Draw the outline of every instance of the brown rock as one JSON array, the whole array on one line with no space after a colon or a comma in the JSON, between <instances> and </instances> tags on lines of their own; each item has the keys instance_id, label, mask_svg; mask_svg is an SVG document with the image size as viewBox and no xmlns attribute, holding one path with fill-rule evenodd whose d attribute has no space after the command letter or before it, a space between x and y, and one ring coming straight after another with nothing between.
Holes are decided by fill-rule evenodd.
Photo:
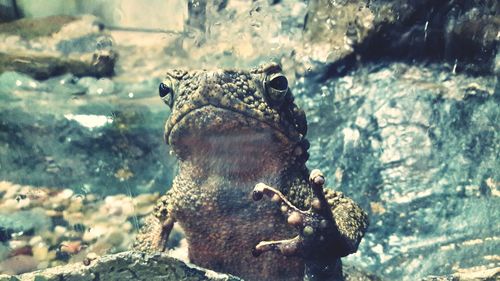
<instances>
[{"instance_id":1,"label":"brown rock","mask_svg":"<svg viewBox=\"0 0 500 281\"><path fill-rule=\"evenodd\" d=\"M26 255L18 255L7 259L0 263L0 272L8 274L20 274L32 271L36 269L38 264L36 260L32 256Z\"/></svg>"}]
</instances>

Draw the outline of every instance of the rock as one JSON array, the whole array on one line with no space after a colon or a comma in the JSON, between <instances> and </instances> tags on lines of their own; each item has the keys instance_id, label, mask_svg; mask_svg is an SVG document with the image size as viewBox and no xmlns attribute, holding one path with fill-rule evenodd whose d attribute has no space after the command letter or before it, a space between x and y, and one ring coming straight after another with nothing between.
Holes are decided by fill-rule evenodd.
<instances>
[{"instance_id":1,"label":"rock","mask_svg":"<svg viewBox=\"0 0 500 281\"><path fill-rule=\"evenodd\" d=\"M324 76L342 75L361 64L382 59L389 61L442 61L453 65L456 71L466 71L474 73L493 73L495 65L496 46L499 39L497 33L500 27L497 1L401 1L338 1L316 0L310 2L305 23L305 36L309 41L311 51L305 52L323 62L332 63Z\"/></svg>"},{"instance_id":2,"label":"rock","mask_svg":"<svg viewBox=\"0 0 500 281\"><path fill-rule=\"evenodd\" d=\"M45 280L46 281L68 281L79 280L84 281L107 280L111 281L116 280L124 281L129 280L159 280L186 281L190 280L223 281L236 281L242 279L225 274L218 273L187 264L163 254L144 254L137 252L122 252L122 253L100 257L94 260L83 263L78 263L61 266L16 276L10 276L0 275L0 281L10 281L14 280L25 281Z\"/></svg>"},{"instance_id":3,"label":"rock","mask_svg":"<svg viewBox=\"0 0 500 281\"><path fill-rule=\"evenodd\" d=\"M32 247L32 254L35 259L39 262L41 262L49 260L49 251L48 246L42 243L41 243Z\"/></svg>"},{"instance_id":4,"label":"rock","mask_svg":"<svg viewBox=\"0 0 500 281\"><path fill-rule=\"evenodd\" d=\"M14 0L0 0L0 22L6 22L14 20L19 18L20 16L16 4Z\"/></svg>"},{"instance_id":5,"label":"rock","mask_svg":"<svg viewBox=\"0 0 500 281\"><path fill-rule=\"evenodd\" d=\"M117 56L110 43L110 37L101 30L102 28L95 18L90 16L75 17L65 16L52 16L52 17L32 19L23 19L12 22L0 24L0 72L9 71L16 71L24 73L38 79L44 79L65 73L72 73L78 76L91 76L100 77L113 75L114 67Z\"/></svg>"},{"instance_id":6,"label":"rock","mask_svg":"<svg viewBox=\"0 0 500 281\"><path fill-rule=\"evenodd\" d=\"M500 267L494 268L477 267L475 268L470 268L462 271L458 273L452 275L440 276L429 276L422 279L422 281L476 281L480 280L489 281L500 280Z\"/></svg>"},{"instance_id":7,"label":"rock","mask_svg":"<svg viewBox=\"0 0 500 281\"><path fill-rule=\"evenodd\" d=\"M7 274L15 275L16 274L20 274L32 271L36 269L38 263L32 256L26 255L18 255L9 258L1 262L0 263L0 272ZM2 277L0 276L0 280L5 280L5 279L1 279ZM11 279L6 279L7 280Z\"/></svg>"},{"instance_id":8,"label":"rock","mask_svg":"<svg viewBox=\"0 0 500 281\"><path fill-rule=\"evenodd\" d=\"M306 42L309 44L311 59L319 61L323 63L336 61L352 53L354 46L360 43L382 23L393 16L392 12L388 7L377 11L370 9L369 1L364 0L348 1L313 0L309 2L306 18L304 24Z\"/></svg>"},{"instance_id":9,"label":"rock","mask_svg":"<svg viewBox=\"0 0 500 281\"><path fill-rule=\"evenodd\" d=\"M499 96L497 78L493 76L477 77L454 73L453 69L439 65L421 66L400 64L369 65L340 78L335 78L321 84L305 82L294 88L297 98L308 114L309 126L308 138L311 143L309 166L322 169L329 185L353 198L369 212L370 227L357 253L344 259L348 263L353 263L384 278L398 280L410 276L414 279L422 278L431 274L438 275L454 274L469 268L484 266L486 271L498 267L498 229L489 227L500 216L499 167L500 136L498 132Z\"/></svg>"},{"instance_id":10,"label":"rock","mask_svg":"<svg viewBox=\"0 0 500 281\"><path fill-rule=\"evenodd\" d=\"M343 269L343 273L344 281L380 281L381 279L376 276L376 275L365 272L364 272L358 268L348 265L344 265L342 271Z\"/></svg>"},{"instance_id":11,"label":"rock","mask_svg":"<svg viewBox=\"0 0 500 281\"><path fill-rule=\"evenodd\" d=\"M39 208L23 211L18 211L10 214L0 213L0 241L4 242L10 240L12 235L16 233L22 233L19 235L27 235L44 230L49 229L51 225L50 219L46 216L44 211Z\"/></svg>"},{"instance_id":12,"label":"rock","mask_svg":"<svg viewBox=\"0 0 500 281\"><path fill-rule=\"evenodd\" d=\"M228 3L228 0L212 0L208 1L188 1L188 13L187 24L192 27L205 31L210 26L206 26L206 17L207 13L210 14L210 12L216 14L226 7Z\"/></svg>"},{"instance_id":13,"label":"rock","mask_svg":"<svg viewBox=\"0 0 500 281\"><path fill-rule=\"evenodd\" d=\"M157 83L155 77L147 82L148 88L144 88L145 82L139 82L141 90L136 90L131 96L128 87L135 88L134 84L89 78L79 78L66 75L43 81L38 81L16 72L5 72L0 75L0 100L9 101L0 103L0 152L2 156L0 160L0 178L16 183L67 188L71 188L76 196L91 193L95 195L105 195L117 193L135 194L146 191L165 191L165 183L170 182L174 158L169 156L163 141L163 128L168 108L158 99L151 100L155 94L150 91ZM47 104L53 105L52 109L47 111ZM61 198L62 202L70 203L65 198Z\"/></svg>"}]
</instances>

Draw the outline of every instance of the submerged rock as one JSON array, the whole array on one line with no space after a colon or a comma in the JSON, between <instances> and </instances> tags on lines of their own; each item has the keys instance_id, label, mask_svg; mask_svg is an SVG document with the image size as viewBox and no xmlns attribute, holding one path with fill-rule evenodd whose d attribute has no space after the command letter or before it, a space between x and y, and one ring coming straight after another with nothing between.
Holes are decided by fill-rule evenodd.
<instances>
[{"instance_id":1,"label":"submerged rock","mask_svg":"<svg viewBox=\"0 0 500 281\"><path fill-rule=\"evenodd\" d=\"M13 212L9 214L0 212L0 242L2 242L10 240L12 234L23 235L49 229L51 224L51 220L47 217L42 209L36 208L36 209ZM26 199L17 198L16 202L17 201L25 200Z\"/></svg>"},{"instance_id":2,"label":"submerged rock","mask_svg":"<svg viewBox=\"0 0 500 281\"><path fill-rule=\"evenodd\" d=\"M20 16L15 1L11 0L1 0L0 3L0 22L5 22L17 19Z\"/></svg>"},{"instance_id":3,"label":"submerged rock","mask_svg":"<svg viewBox=\"0 0 500 281\"><path fill-rule=\"evenodd\" d=\"M52 17L32 19L23 19L12 22L0 24L0 72L9 71L18 71L39 79L44 79L65 73L72 73L78 76L91 76L100 77L113 75L117 55L112 47L111 38L105 33L96 18L89 16L76 17L64 16L52 16Z\"/></svg>"},{"instance_id":4,"label":"submerged rock","mask_svg":"<svg viewBox=\"0 0 500 281\"><path fill-rule=\"evenodd\" d=\"M169 158L166 147L163 142L163 122L167 114L166 107L158 98L151 101L150 96L157 96L150 91L158 86L156 79L141 82L137 85L114 82L108 79L99 80L88 77L80 79L72 75L66 75L49 79L45 81L39 81L15 72L4 72L0 77L0 151L2 155L0 162L0 178L22 184L28 184L40 186L55 186L72 188L76 193L86 193L90 192L102 195L117 193L132 194L148 191L162 191L166 189L165 185L171 177L173 158Z\"/></svg>"},{"instance_id":5,"label":"submerged rock","mask_svg":"<svg viewBox=\"0 0 500 281\"><path fill-rule=\"evenodd\" d=\"M33 271L37 269L37 261L32 256L28 255L17 255L0 262L0 272L8 274L20 274ZM6 278L0 275L0 280L13 280L11 279L3 279Z\"/></svg>"},{"instance_id":6,"label":"submerged rock","mask_svg":"<svg viewBox=\"0 0 500 281\"><path fill-rule=\"evenodd\" d=\"M500 181L499 166L500 136L498 131L499 101L498 81L496 76L475 77L453 73L453 69L437 65L425 66L411 66L404 64L385 64L362 68L345 76L318 85L303 79L303 90L294 91L308 115L311 146L309 165L323 170L329 183L362 204L370 213L370 227L357 253L345 259L350 262L372 271L383 278L413 280L432 274L441 275L456 273L479 266L489 269L500 268L497 250L500 244L498 228L492 227L500 215Z\"/></svg>"},{"instance_id":7,"label":"submerged rock","mask_svg":"<svg viewBox=\"0 0 500 281\"><path fill-rule=\"evenodd\" d=\"M422 281L495 281L500 279L500 268L494 268L476 267L478 268L473 268L461 271L461 272L452 275L436 276L429 276L422 279Z\"/></svg>"}]
</instances>

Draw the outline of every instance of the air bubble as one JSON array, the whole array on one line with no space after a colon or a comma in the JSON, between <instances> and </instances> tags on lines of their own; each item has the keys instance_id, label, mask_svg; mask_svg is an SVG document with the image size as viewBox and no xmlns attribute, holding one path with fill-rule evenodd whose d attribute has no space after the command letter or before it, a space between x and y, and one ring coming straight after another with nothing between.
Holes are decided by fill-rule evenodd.
<instances>
[{"instance_id":1,"label":"air bubble","mask_svg":"<svg viewBox=\"0 0 500 281\"><path fill-rule=\"evenodd\" d=\"M107 36L102 36L98 38L96 44L96 48L98 51L102 51L111 50L112 46L113 46L113 42L111 38Z\"/></svg>"}]
</instances>

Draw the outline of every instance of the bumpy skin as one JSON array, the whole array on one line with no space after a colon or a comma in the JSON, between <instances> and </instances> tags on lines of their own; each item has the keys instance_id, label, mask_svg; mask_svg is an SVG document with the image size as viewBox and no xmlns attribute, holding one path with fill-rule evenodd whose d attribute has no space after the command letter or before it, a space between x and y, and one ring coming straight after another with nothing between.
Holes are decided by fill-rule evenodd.
<instances>
[{"instance_id":1,"label":"bumpy skin","mask_svg":"<svg viewBox=\"0 0 500 281\"><path fill-rule=\"evenodd\" d=\"M218 271L230 273L248 280L303 280L305 271L307 280L336 280L341 278L340 258L356 251L367 226L367 216L358 205L338 192L323 188L324 177L316 170L310 175L305 165L309 144L305 137L307 126L305 115L295 104L286 80L279 65L270 64L251 71L170 71L160 87L160 96L171 109L171 114L166 124L165 139L179 159L179 173L174 180L172 188L160 199L153 214L147 220L137 239L135 248L144 251L164 251L170 230L176 221L184 229L189 246L189 259L195 264ZM272 199L253 202L262 199L264 194Z\"/></svg>"}]
</instances>

